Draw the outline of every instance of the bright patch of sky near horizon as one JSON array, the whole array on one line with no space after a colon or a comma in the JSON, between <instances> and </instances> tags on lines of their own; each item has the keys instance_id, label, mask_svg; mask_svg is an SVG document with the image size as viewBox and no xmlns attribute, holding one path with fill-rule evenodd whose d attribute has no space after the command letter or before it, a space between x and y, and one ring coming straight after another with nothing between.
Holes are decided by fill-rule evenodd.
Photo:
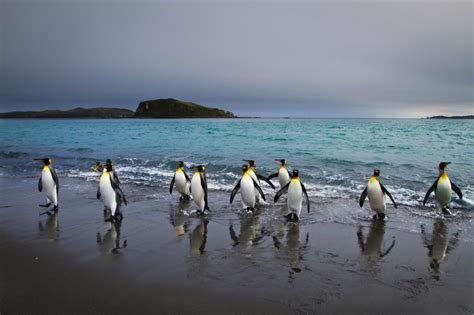
<instances>
[{"instance_id":1,"label":"bright patch of sky near horizon","mask_svg":"<svg viewBox=\"0 0 474 315\"><path fill-rule=\"evenodd\" d=\"M473 1L342 1L326 2L176 1L147 2L141 1L21 1L3 0L0 4L1 63L0 80L0 106L2 111L104 106L135 108L141 100L171 97L226 109L240 115L318 117L420 117L439 114L454 115L474 113L474 94Z\"/></svg>"}]
</instances>

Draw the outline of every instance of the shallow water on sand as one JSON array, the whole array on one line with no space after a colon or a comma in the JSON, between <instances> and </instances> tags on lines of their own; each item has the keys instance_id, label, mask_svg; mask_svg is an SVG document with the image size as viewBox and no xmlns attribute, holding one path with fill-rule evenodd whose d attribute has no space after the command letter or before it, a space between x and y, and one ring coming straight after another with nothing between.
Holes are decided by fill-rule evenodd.
<instances>
[{"instance_id":1,"label":"shallow water on sand","mask_svg":"<svg viewBox=\"0 0 474 315\"><path fill-rule=\"evenodd\" d=\"M470 220L435 216L411 215L410 225L400 226L408 212L390 210L388 221L381 225L370 221L370 210L360 209L356 203L340 199L315 204L310 214L304 213L299 225L285 223L281 215L287 212L284 203L262 207L252 216L241 216L237 197L234 205L228 205L228 193L214 192L211 214L206 219L187 215L195 207L193 203L180 202L176 196L152 187L128 187L129 205L124 208L124 221L120 224L104 223L101 202L95 199L96 183L75 179L64 179L61 193L61 209L57 216L39 216L37 203L42 200L42 195L34 190L36 179L3 179L1 199L0 242L0 297L0 310L6 313L20 310L25 313L40 309L49 312L83 311L96 313L161 312L170 313L203 312L212 313L235 312L278 314L283 313L443 313L468 314L473 312L474 272L472 268L474 256L473 228ZM438 266L431 266L436 249L445 247L445 255ZM351 222L336 223L330 218L344 215L352 218ZM49 301L51 292L55 292L54 308ZM19 193L26 187L33 187L25 193Z\"/></svg>"}]
</instances>

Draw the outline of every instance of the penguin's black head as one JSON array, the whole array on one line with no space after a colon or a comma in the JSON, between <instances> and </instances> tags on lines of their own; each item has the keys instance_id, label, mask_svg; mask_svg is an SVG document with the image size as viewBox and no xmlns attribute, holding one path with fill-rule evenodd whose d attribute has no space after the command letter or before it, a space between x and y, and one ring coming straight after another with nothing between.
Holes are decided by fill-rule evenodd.
<instances>
[{"instance_id":1,"label":"penguin's black head","mask_svg":"<svg viewBox=\"0 0 474 315\"><path fill-rule=\"evenodd\" d=\"M113 165L112 164L108 164L108 162L105 166L105 169L109 172L113 171Z\"/></svg>"},{"instance_id":2,"label":"penguin's black head","mask_svg":"<svg viewBox=\"0 0 474 315\"><path fill-rule=\"evenodd\" d=\"M375 168L373 174L373 176L379 176L380 174L380 170L377 168Z\"/></svg>"},{"instance_id":3,"label":"penguin's black head","mask_svg":"<svg viewBox=\"0 0 474 315\"><path fill-rule=\"evenodd\" d=\"M101 166L101 162L99 161L97 161L96 164L97 167Z\"/></svg>"},{"instance_id":4,"label":"penguin's black head","mask_svg":"<svg viewBox=\"0 0 474 315\"><path fill-rule=\"evenodd\" d=\"M256 162L253 160L242 160L248 163L250 167L255 168L256 166Z\"/></svg>"},{"instance_id":5,"label":"penguin's black head","mask_svg":"<svg viewBox=\"0 0 474 315\"><path fill-rule=\"evenodd\" d=\"M450 162L441 162L439 165L439 170L444 170L447 165L452 163Z\"/></svg>"},{"instance_id":6,"label":"penguin's black head","mask_svg":"<svg viewBox=\"0 0 474 315\"><path fill-rule=\"evenodd\" d=\"M112 160L111 159L107 159L106 162L107 165L113 165Z\"/></svg>"},{"instance_id":7,"label":"penguin's black head","mask_svg":"<svg viewBox=\"0 0 474 315\"><path fill-rule=\"evenodd\" d=\"M299 176L299 170L297 169L293 169L292 172L292 176L290 177L294 178L298 178Z\"/></svg>"},{"instance_id":8,"label":"penguin's black head","mask_svg":"<svg viewBox=\"0 0 474 315\"><path fill-rule=\"evenodd\" d=\"M42 161L46 166L51 164L52 162L52 160L48 158L39 158L34 160Z\"/></svg>"},{"instance_id":9,"label":"penguin's black head","mask_svg":"<svg viewBox=\"0 0 474 315\"><path fill-rule=\"evenodd\" d=\"M276 161L280 162L281 166L285 166L287 163L288 162L284 159L276 159Z\"/></svg>"},{"instance_id":10,"label":"penguin's black head","mask_svg":"<svg viewBox=\"0 0 474 315\"><path fill-rule=\"evenodd\" d=\"M248 171L248 165L244 164L242 166L242 172L244 173Z\"/></svg>"},{"instance_id":11,"label":"penguin's black head","mask_svg":"<svg viewBox=\"0 0 474 315\"><path fill-rule=\"evenodd\" d=\"M179 167L182 168L185 166L184 162L183 161L179 161L178 164Z\"/></svg>"},{"instance_id":12,"label":"penguin's black head","mask_svg":"<svg viewBox=\"0 0 474 315\"><path fill-rule=\"evenodd\" d=\"M202 172L200 173L205 172L206 167L204 165L200 165L196 167L197 171Z\"/></svg>"}]
</instances>

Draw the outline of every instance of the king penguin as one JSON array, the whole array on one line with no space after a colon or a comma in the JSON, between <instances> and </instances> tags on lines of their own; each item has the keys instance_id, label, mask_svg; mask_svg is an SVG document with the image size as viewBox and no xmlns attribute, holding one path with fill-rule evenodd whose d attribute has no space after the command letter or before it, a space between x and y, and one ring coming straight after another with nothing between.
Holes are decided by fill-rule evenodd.
<instances>
[{"instance_id":1,"label":"king penguin","mask_svg":"<svg viewBox=\"0 0 474 315\"><path fill-rule=\"evenodd\" d=\"M52 203L54 206L52 210L54 214L58 212L58 194L59 186L58 177L52 165L52 160L48 158L42 158L40 159L35 159L43 162L43 167L42 172L39 179L38 186L38 190L46 195L47 200L47 204L41 205L39 206L43 207L48 208ZM41 214L51 214L47 211Z\"/></svg>"},{"instance_id":2,"label":"king penguin","mask_svg":"<svg viewBox=\"0 0 474 315\"><path fill-rule=\"evenodd\" d=\"M274 190L275 188L275 187L271 181L270 181L265 177L259 174L255 171L257 165L255 161L253 160L243 160L243 161L248 163L250 167L249 168L249 175L257 182L258 186L262 187L261 186L261 184L260 180L264 181L265 182L270 185ZM256 203L261 203L260 198L261 200L260 195L257 189L255 189Z\"/></svg>"},{"instance_id":3,"label":"king penguin","mask_svg":"<svg viewBox=\"0 0 474 315\"><path fill-rule=\"evenodd\" d=\"M97 199L102 199L105 207L110 210L111 216L111 221L122 221L123 217L120 210L122 202L127 206L127 201L123 192L119 184L115 179L113 175L113 168L111 164L106 164L103 170L103 174L101 176L99 186L97 192Z\"/></svg>"},{"instance_id":4,"label":"king penguin","mask_svg":"<svg viewBox=\"0 0 474 315\"><path fill-rule=\"evenodd\" d=\"M205 169L206 169L204 165L200 165L195 168L195 172L191 180L191 193L194 200L196 204L199 208L197 214L204 215L206 211L210 211L208 204L208 195L207 182L206 178Z\"/></svg>"},{"instance_id":5,"label":"king penguin","mask_svg":"<svg viewBox=\"0 0 474 315\"><path fill-rule=\"evenodd\" d=\"M371 176L366 187L365 188L360 197L359 202L360 207L362 208L365 200L368 196L370 206L372 210L376 213L373 217L374 220L378 220L383 221L385 217L386 205L386 195L390 198L395 208L397 208L397 205L392 196L388 191L382 184L378 179L380 173L380 169L374 169L373 176Z\"/></svg>"},{"instance_id":6,"label":"king penguin","mask_svg":"<svg viewBox=\"0 0 474 315\"><path fill-rule=\"evenodd\" d=\"M280 160L276 159L276 161L280 163L280 166L279 171L269 176L268 178L269 182L272 178L278 177L280 188L284 187L284 186L290 182L291 178L290 174L286 167L287 163L287 160L283 159Z\"/></svg>"},{"instance_id":7,"label":"king penguin","mask_svg":"<svg viewBox=\"0 0 474 315\"><path fill-rule=\"evenodd\" d=\"M191 196L190 195L190 189L191 181L188 176L184 170L185 166L184 162L180 161L178 163L178 167L175 172L172 181L171 180L169 191L171 195L172 193L173 187L175 184L177 189L180 194L181 194L180 199L183 200L189 200Z\"/></svg>"},{"instance_id":8,"label":"king penguin","mask_svg":"<svg viewBox=\"0 0 474 315\"><path fill-rule=\"evenodd\" d=\"M308 213L310 213L310 203L308 195L306 189L304 185L301 181L299 177L299 172L297 169L293 169L290 182L281 188L277 193L274 198L274 202L276 203L282 194L288 191L287 201L289 213L285 217L291 222L298 222L301 212L302 207L303 195L304 194L306 200L307 208Z\"/></svg>"},{"instance_id":9,"label":"king penguin","mask_svg":"<svg viewBox=\"0 0 474 315\"><path fill-rule=\"evenodd\" d=\"M250 174L251 172L248 166L244 164L242 168L243 173L241 179L237 183L231 193L230 199L230 203L232 204L234 197L240 189L243 209L247 211L253 212L255 207L256 199L255 191L257 191L265 202L265 197L263 192L261 188L255 180Z\"/></svg>"},{"instance_id":10,"label":"king penguin","mask_svg":"<svg viewBox=\"0 0 474 315\"><path fill-rule=\"evenodd\" d=\"M113 163L111 159L107 159L106 162L105 166L102 167L106 167L107 165L111 165L110 166L112 170L110 173L112 177L113 177L115 182L117 182L121 189L122 188L123 190L122 184L120 180L114 164Z\"/></svg>"},{"instance_id":11,"label":"king penguin","mask_svg":"<svg viewBox=\"0 0 474 315\"><path fill-rule=\"evenodd\" d=\"M423 201L423 205L425 205L428 199L430 194L434 191L437 205L437 209L440 210L445 214L451 215L452 213L449 211L448 206L451 200L452 189L457 194L460 199L463 199L462 193L459 187L452 182L449 178L445 170L446 166L452 162L441 162L439 165L439 176L427 192Z\"/></svg>"}]
</instances>

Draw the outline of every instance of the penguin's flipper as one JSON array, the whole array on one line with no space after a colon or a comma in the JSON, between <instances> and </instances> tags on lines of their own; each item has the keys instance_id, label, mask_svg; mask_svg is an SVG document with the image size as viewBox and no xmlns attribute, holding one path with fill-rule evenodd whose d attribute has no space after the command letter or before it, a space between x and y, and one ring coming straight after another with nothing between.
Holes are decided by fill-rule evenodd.
<instances>
[{"instance_id":1,"label":"penguin's flipper","mask_svg":"<svg viewBox=\"0 0 474 315\"><path fill-rule=\"evenodd\" d=\"M208 206L208 194L207 181L205 176L205 172L204 174L200 174L201 184L202 187L204 191L204 197L205 205L204 210L206 210L210 211L209 207Z\"/></svg>"},{"instance_id":2,"label":"penguin's flipper","mask_svg":"<svg viewBox=\"0 0 474 315\"><path fill-rule=\"evenodd\" d=\"M184 175L186 179L186 181L190 183L191 181L186 172L183 170Z\"/></svg>"},{"instance_id":3,"label":"penguin's flipper","mask_svg":"<svg viewBox=\"0 0 474 315\"><path fill-rule=\"evenodd\" d=\"M395 208L397 208L397 205L392 196L389 192L382 184L382 183L379 182L382 190L391 200Z\"/></svg>"},{"instance_id":4,"label":"penguin's flipper","mask_svg":"<svg viewBox=\"0 0 474 315\"><path fill-rule=\"evenodd\" d=\"M117 173L115 170L114 168L113 174L112 172L114 179L119 186L122 187L122 185Z\"/></svg>"},{"instance_id":5,"label":"penguin's flipper","mask_svg":"<svg viewBox=\"0 0 474 315\"><path fill-rule=\"evenodd\" d=\"M38 189L41 193L42 191L42 177L40 176L38 184Z\"/></svg>"},{"instance_id":6,"label":"penguin's flipper","mask_svg":"<svg viewBox=\"0 0 474 315\"><path fill-rule=\"evenodd\" d=\"M172 194L172 192L175 180L175 174L172 179L170 184L169 193Z\"/></svg>"},{"instance_id":7,"label":"penguin's flipper","mask_svg":"<svg viewBox=\"0 0 474 315\"><path fill-rule=\"evenodd\" d=\"M97 190L97 196L96 194L98 201L100 199L101 195L100 188L100 184Z\"/></svg>"},{"instance_id":8,"label":"penguin's flipper","mask_svg":"<svg viewBox=\"0 0 474 315\"><path fill-rule=\"evenodd\" d=\"M119 196L122 201L123 201L125 205L127 205L127 201L125 196L121 188L115 180L113 176L110 176L110 179L112 187L117 195L118 196Z\"/></svg>"},{"instance_id":9,"label":"penguin's flipper","mask_svg":"<svg viewBox=\"0 0 474 315\"><path fill-rule=\"evenodd\" d=\"M259 174L255 173L255 174L258 179L263 181L270 185L274 190L275 188L274 184L265 177Z\"/></svg>"},{"instance_id":10,"label":"penguin's flipper","mask_svg":"<svg viewBox=\"0 0 474 315\"><path fill-rule=\"evenodd\" d=\"M52 166L49 166L50 171L52 175L54 181L56 185L56 191L58 195L59 192L59 182L57 174L55 170Z\"/></svg>"},{"instance_id":11,"label":"penguin's flipper","mask_svg":"<svg viewBox=\"0 0 474 315\"><path fill-rule=\"evenodd\" d=\"M260 194L263 200L266 201L265 196L261 188L256 181L252 178L252 179L254 186Z\"/></svg>"},{"instance_id":12,"label":"penguin's flipper","mask_svg":"<svg viewBox=\"0 0 474 315\"><path fill-rule=\"evenodd\" d=\"M278 191L274 198L274 202L276 203L283 193L287 192L290 184L292 182L290 182L287 184Z\"/></svg>"},{"instance_id":13,"label":"penguin's flipper","mask_svg":"<svg viewBox=\"0 0 474 315\"><path fill-rule=\"evenodd\" d=\"M310 213L310 201L305 187L303 183L300 180L300 182L302 189L304 195L305 195L307 206L307 212Z\"/></svg>"},{"instance_id":14,"label":"penguin's flipper","mask_svg":"<svg viewBox=\"0 0 474 315\"><path fill-rule=\"evenodd\" d=\"M451 186L454 191L458 196L461 200L463 197L462 192L458 186L456 185L451 181L449 182L451 182Z\"/></svg>"},{"instance_id":15,"label":"penguin's flipper","mask_svg":"<svg viewBox=\"0 0 474 315\"><path fill-rule=\"evenodd\" d=\"M363 207L364 202L367 197L367 188L366 186L360 197L359 202L360 207Z\"/></svg>"},{"instance_id":16,"label":"penguin's flipper","mask_svg":"<svg viewBox=\"0 0 474 315\"><path fill-rule=\"evenodd\" d=\"M439 178L440 177L438 177L431 187L430 187L425 196L423 201L423 205L425 205L428 199L430 194L436 189Z\"/></svg>"},{"instance_id":17,"label":"penguin's flipper","mask_svg":"<svg viewBox=\"0 0 474 315\"><path fill-rule=\"evenodd\" d=\"M240 178L236 185L233 189L231 193L230 200L231 205L235 196L239 190L240 188L240 184L241 180Z\"/></svg>"},{"instance_id":18,"label":"penguin's flipper","mask_svg":"<svg viewBox=\"0 0 474 315\"><path fill-rule=\"evenodd\" d=\"M278 172L271 175L267 178L269 181L274 178L278 177L279 173Z\"/></svg>"}]
</instances>

